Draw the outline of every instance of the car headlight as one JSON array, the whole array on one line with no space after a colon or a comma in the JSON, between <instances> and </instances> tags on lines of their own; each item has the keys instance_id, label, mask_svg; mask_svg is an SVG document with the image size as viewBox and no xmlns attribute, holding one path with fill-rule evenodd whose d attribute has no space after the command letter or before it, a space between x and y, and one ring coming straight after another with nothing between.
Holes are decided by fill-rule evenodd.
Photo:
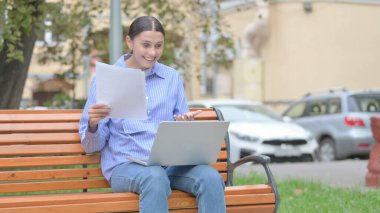
<instances>
[{"instance_id":1,"label":"car headlight","mask_svg":"<svg viewBox=\"0 0 380 213\"><path fill-rule=\"evenodd\" d=\"M241 140L245 141L254 142L258 142L259 140L259 138L252 136L245 135L234 132L230 132L230 134Z\"/></svg>"}]
</instances>

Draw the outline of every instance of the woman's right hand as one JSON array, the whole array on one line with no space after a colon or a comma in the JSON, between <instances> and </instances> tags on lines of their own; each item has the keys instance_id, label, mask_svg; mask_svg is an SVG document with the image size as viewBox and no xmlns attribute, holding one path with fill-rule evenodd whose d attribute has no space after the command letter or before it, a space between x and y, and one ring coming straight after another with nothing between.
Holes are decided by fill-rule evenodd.
<instances>
[{"instance_id":1,"label":"woman's right hand","mask_svg":"<svg viewBox=\"0 0 380 213\"><path fill-rule=\"evenodd\" d=\"M111 109L108 105L102 104L95 104L90 107L88 112L89 118L89 126L91 131L94 132L96 131L99 121L103 119L108 116L111 111Z\"/></svg>"}]
</instances>

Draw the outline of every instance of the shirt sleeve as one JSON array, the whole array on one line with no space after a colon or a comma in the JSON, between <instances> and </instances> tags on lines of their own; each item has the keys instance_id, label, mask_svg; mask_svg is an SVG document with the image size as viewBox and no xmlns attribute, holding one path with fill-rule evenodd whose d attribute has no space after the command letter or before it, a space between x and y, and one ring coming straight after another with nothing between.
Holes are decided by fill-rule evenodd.
<instances>
[{"instance_id":1,"label":"shirt sleeve","mask_svg":"<svg viewBox=\"0 0 380 213\"><path fill-rule=\"evenodd\" d=\"M178 91L177 96L176 104L175 107L173 111L173 115L180 115L188 112L189 110L186 100L185 92L184 89L183 82L180 76L181 75L177 75L177 90L175 91Z\"/></svg>"},{"instance_id":2,"label":"shirt sleeve","mask_svg":"<svg viewBox=\"0 0 380 213\"><path fill-rule=\"evenodd\" d=\"M96 132L91 132L89 128L89 120L88 113L89 107L96 103L96 98L95 94L96 89L95 82L96 77L94 77L91 83L90 92L87 99L86 104L81 117L79 125L79 132L82 146L86 152L86 153L90 153L99 151L103 149L107 142L109 138L109 119L104 119L99 122Z\"/></svg>"}]
</instances>

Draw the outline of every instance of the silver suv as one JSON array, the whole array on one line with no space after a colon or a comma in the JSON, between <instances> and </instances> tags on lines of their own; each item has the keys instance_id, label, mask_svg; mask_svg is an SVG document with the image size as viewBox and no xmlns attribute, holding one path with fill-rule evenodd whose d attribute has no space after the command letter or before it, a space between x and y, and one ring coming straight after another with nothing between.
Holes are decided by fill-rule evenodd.
<instances>
[{"instance_id":1,"label":"silver suv","mask_svg":"<svg viewBox=\"0 0 380 213\"><path fill-rule=\"evenodd\" d=\"M367 157L375 142L373 138L370 126L370 117L374 115L380 115L380 90L364 91L350 91L343 89L338 90L329 90L324 92L312 93L308 93L301 99L291 104L289 108L283 114L285 118L289 118L294 122L311 131L319 143L319 151L318 156L321 161L330 161L354 156Z\"/></svg>"}]
</instances>

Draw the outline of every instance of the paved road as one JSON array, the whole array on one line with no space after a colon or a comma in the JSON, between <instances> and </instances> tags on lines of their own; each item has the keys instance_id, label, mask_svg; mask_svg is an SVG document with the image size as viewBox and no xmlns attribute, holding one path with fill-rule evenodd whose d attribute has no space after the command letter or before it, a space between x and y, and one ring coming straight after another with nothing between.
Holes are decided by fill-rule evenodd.
<instances>
[{"instance_id":1,"label":"paved road","mask_svg":"<svg viewBox=\"0 0 380 213\"><path fill-rule=\"evenodd\" d=\"M367 168L368 160L360 160L352 159L354 160L349 160L330 162L288 163L271 163L270 166L271 170L277 181L289 179L301 179L317 181L333 186L342 187L349 187L365 189L365 176L367 172ZM235 170L239 174L248 174L252 171L255 171L261 174L265 174L265 172L262 168L262 166L256 165L244 165Z\"/></svg>"}]
</instances>

